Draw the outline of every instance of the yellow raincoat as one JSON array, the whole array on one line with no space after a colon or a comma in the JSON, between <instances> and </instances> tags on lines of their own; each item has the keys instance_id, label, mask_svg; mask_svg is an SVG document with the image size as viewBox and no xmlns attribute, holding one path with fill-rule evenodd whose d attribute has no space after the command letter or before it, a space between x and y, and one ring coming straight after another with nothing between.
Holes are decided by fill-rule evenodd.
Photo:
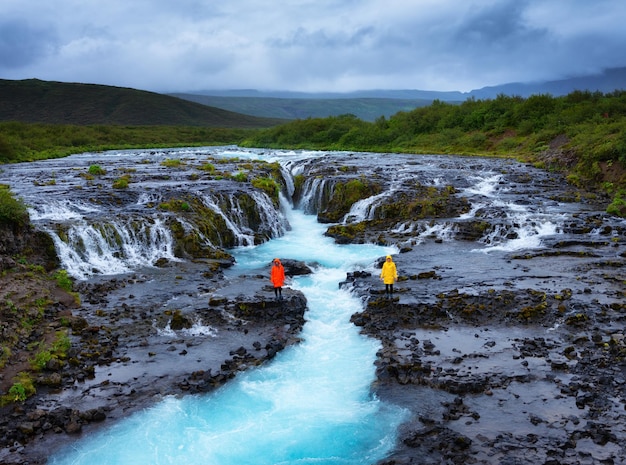
<instances>
[{"instance_id":1,"label":"yellow raincoat","mask_svg":"<svg viewBox=\"0 0 626 465\"><path fill-rule=\"evenodd\" d=\"M388 255L384 264L383 265L380 276L384 283L385 284L392 284L396 281L398 277L395 263L392 260L392 256Z\"/></svg>"}]
</instances>

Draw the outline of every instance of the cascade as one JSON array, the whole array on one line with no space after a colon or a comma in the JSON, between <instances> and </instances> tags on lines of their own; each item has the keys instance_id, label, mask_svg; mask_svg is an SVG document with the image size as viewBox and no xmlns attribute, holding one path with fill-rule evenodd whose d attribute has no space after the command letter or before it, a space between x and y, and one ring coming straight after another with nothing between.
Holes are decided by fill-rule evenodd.
<instances>
[{"instance_id":1,"label":"cascade","mask_svg":"<svg viewBox=\"0 0 626 465\"><path fill-rule=\"evenodd\" d=\"M125 273L139 267L151 265L161 258L176 261L173 251L173 243L171 232L162 219L157 217L153 219L149 218L137 218L97 223L89 223L83 219L71 223L66 231L62 232L63 240L59 231L48 226L43 227L53 239L60 259L69 274L79 279L84 279L93 274L101 274L105 275Z\"/></svg>"},{"instance_id":2,"label":"cascade","mask_svg":"<svg viewBox=\"0 0 626 465\"><path fill-rule=\"evenodd\" d=\"M87 437L49 459L50 465L115 463L119 465L141 463L166 464L194 464L217 463L223 465L247 463L261 465L314 463L332 465L371 464L385 457L395 445L397 426L407 418L404 410L382 402L371 394L370 387L374 379L374 361L380 346L378 342L361 335L356 327L350 323L350 316L361 308L362 302L348 291L339 289L337 284L352 267L368 269L377 257L393 252L394 248L371 245L339 246L323 235L324 229L313 216L291 210L283 196L282 203L290 229L283 236L255 247L241 247L233 250L237 261L232 273L254 272L267 265L273 256L284 256L316 264L314 275L294 278L288 285L303 292L308 300L307 320L302 333L303 342L282 352L268 365L248 371L214 393L180 398L167 398L152 408L131 416L96 434Z\"/></svg>"},{"instance_id":3,"label":"cascade","mask_svg":"<svg viewBox=\"0 0 626 465\"><path fill-rule=\"evenodd\" d=\"M297 207L301 208L306 213L311 213L319 211L322 206L324 191L326 187L328 180L325 178L314 177L306 180L302 189L302 195Z\"/></svg>"},{"instance_id":4,"label":"cascade","mask_svg":"<svg viewBox=\"0 0 626 465\"><path fill-rule=\"evenodd\" d=\"M32 163L30 172L16 165L3 168L0 179L26 200L35 226L50 232L67 271L80 279L99 281L98 274L116 274L139 270L133 291L134 299L155 308L172 303L198 316L206 309L206 296L219 290L216 280L236 277L244 288L247 275L263 280L270 260L276 256L305 261L315 272L307 277L295 277L287 285L304 293L309 303L301 343L283 350L268 364L238 374L234 380L211 394L166 397L149 409L119 421L111 419L99 433L83 432L85 436L50 459L50 464L147 463L370 464L382 459L393 449L399 424L404 421L406 412L377 398L371 391L379 343L360 334L349 318L362 309L362 301L336 285L351 271L377 272L374 263L388 252L396 253L404 276L433 269L438 279L409 279L399 283L401 305L434 304L445 291L478 295L493 290L537 289L546 295L572 287L577 300L588 299L595 310L595 281L607 289L614 284L604 277L606 269L592 275L589 259L617 264L623 255L624 220L610 220L587 205L557 201L563 191L537 170L505 161L428 156L289 152L217 147L132 153L83 154L66 159ZM366 244L338 245L325 235L328 225L317 224L315 214L324 201L335 176L346 178L348 174L379 179L384 193L355 203L342 222L375 219L368 232L385 229L380 244L394 243L393 248ZM181 210L159 209L159 203L188 200L190 195L207 209L203 212L220 223L237 263L206 284L203 265L173 256L172 222L177 221L178 230L210 243L220 236L204 237L191 215ZM277 207L268 196L239 185L235 188L193 168L208 161L224 156L225 173L238 172L231 158L278 162L285 182ZM403 195L417 186L454 187L455 195L465 199L451 217L392 214L382 219L381 205L391 205L395 188ZM123 192L97 188L76 174L91 163L100 163L112 171L136 168L135 181ZM155 338L168 341L190 336L214 338L217 331L199 317L189 329L175 331L154 320ZM169 171L164 177L158 161L183 153L189 169ZM162 286L152 301L143 285L158 276L150 291L183 275L175 290ZM354 283L359 292L376 294L376 275ZM491 421L467 423L462 419L454 424L471 435L474 429L494 427ZM551 242L577 253L563 256L543 254ZM416 418L423 399L410 390L412 412ZM459 333L452 328L442 336L457 345ZM391 336L409 343L411 335L403 329ZM579 309L577 303L556 316L563 319ZM152 266L161 256L173 262L157 269ZM295 192L300 196L299 212L291 207ZM233 191L244 191L248 198L238 203ZM473 327L466 339L480 346ZM57 173L58 183L47 183L49 172ZM495 427L509 428L504 417ZM608 292L600 304L614 300ZM249 215L252 201L259 210ZM514 359L515 369L527 370ZM381 398L388 393L380 382ZM122 287L116 297L127 298ZM429 329L417 334L440 333Z\"/></svg>"}]
</instances>

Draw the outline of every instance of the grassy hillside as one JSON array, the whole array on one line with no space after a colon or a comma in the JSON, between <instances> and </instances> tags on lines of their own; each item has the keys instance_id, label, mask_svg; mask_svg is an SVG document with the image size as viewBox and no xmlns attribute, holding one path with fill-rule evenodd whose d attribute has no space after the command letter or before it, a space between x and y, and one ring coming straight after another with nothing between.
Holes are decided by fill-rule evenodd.
<instances>
[{"instance_id":1,"label":"grassy hillside","mask_svg":"<svg viewBox=\"0 0 626 465\"><path fill-rule=\"evenodd\" d=\"M30 123L66 124L79 125L110 125L155 126L159 125L176 126L195 126L229 128L255 128L270 127L285 121L239 114L166 95L126 88L89 84L52 82L31 79L18 81L0 80L0 121L16 121Z\"/></svg>"},{"instance_id":2,"label":"grassy hillside","mask_svg":"<svg viewBox=\"0 0 626 465\"><path fill-rule=\"evenodd\" d=\"M262 117L289 119L305 119L311 117L319 117L338 116L346 114L352 114L365 121L373 121L382 116L388 117L400 111L410 111L416 108L429 105L433 101L428 99L390 98L280 98L256 97L219 96L181 93L172 95L180 98L210 106L240 113Z\"/></svg>"},{"instance_id":3,"label":"grassy hillside","mask_svg":"<svg viewBox=\"0 0 626 465\"><path fill-rule=\"evenodd\" d=\"M535 95L527 98L500 96L495 99L481 100L469 99L458 105L435 101L430 106L396 114L388 119L382 117L372 123L350 116L305 119L254 132L251 138L241 144L257 147L291 148L388 152L490 155L516 157L545 168L565 171L573 184L611 196L613 200L607 210L626 217L626 91L616 91L609 94L576 91L566 96Z\"/></svg>"}]
</instances>

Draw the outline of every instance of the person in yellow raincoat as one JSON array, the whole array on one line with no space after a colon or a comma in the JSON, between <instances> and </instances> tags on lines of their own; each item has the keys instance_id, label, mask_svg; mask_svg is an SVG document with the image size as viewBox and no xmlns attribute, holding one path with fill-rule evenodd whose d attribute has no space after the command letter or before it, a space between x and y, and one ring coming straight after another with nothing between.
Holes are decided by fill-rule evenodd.
<instances>
[{"instance_id":1,"label":"person in yellow raincoat","mask_svg":"<svg viewBox=\"0 0 626 465\"><path fill-rule=\"evenodd\" d=\"M392 259L391 255L387 255L380 274L380 277L385 285L385 294L387 298L391 298L393 294L393 284L398 278L396 266Z\"/></svg>"},{"instance_id":2,"label":"person in yellow raincoat","mask_svg":"<svg viewBox=\"0 0 626 465\"><path fill-rule=\"evenodd\" d=\"M284 285L285 277L285 272L284 267L281 262L279 258L275 258L273 262L273 266L271 268L270 279L273 285L276 300L282 300L282 286Z\"/></svg>"}]
</instances>

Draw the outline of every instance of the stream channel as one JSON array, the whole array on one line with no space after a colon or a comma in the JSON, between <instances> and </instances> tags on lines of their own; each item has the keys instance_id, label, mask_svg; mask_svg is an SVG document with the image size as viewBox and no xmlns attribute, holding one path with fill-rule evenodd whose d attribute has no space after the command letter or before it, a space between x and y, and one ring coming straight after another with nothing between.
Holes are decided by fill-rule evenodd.
<instances>
[{"instance_id":1,"label":"stream channel","mask_svg":"<svg viewBox=\"0 0 626 465\"><path fill-rule=\"evenodd\" d=\"M377 277L377 260L389 253L398 256L400 272L408 276L434 269L437 280L408 279L398 284L399 304L408 306L435 302L438 293L535 288L557 292L567 289L584 305L604 305L619 300L620 286L588 271L581 252L557 260L537 253L533 262L521 263L511 258L513 253L533 253L559 244L603 254L607 260L621 260L624 220L609 217L581 203L559 201L550 190L554 187L551 175L513 161L427 156L249 150L231 147L86 153L57 160L8 166L0 178L30 205L32 223L51 234L64 267L76 280L87 283L135 272L144 277L116 294L118 304L130 295L144 307L192 309L206 308L207 299L220 290L203 283L202 266L175 255L169 222L175 213L154 209L160 202L192 193L224 219L232 237L229 250L236 263L223 271L223 281L242 280L242 276L267 275L273 257L303 261L314 273L289 279L286 287L303 292L308 303L301 343L281 351L271 362L246 371L213 393L166 397L161 401L82 437L56 452L48 462L53 465L104 464L374 464L386 458L396 447L400 427L411 415L406 405L437 403L437 399L381 400L372 389L381 342L362 334L350 319L365 307L363 295L338 285L355 269ZM450 184L469 206L460 216L433 220L397 221L386 233L400 239L385 246L365 243L339 245L325 234L329 225L316 221L326 191L324 171L334 167L335 172L382 180L383 191L355 204L340 222L345 225L373 219L384 202L425 186L437 189ZM221 159L235 176L245 161L262 160L279 165L284 182L278 208L266 196L251 192L261 212L254 228L244 220L234 195L197 170L208 161L218 166ZM488 350L473 329L442 332L422 328L407 336L436 339L440 346L433 363L446 363L447 352ZM109 174L131 173L129 189L110 195L102 180L90 181L83 175L94 163L105 167ZM106 378L121 382L134 376L122 364L97 371L93 386ZM459 230L482 219L485 229L473 240L458 240ZM517 330L502 332L496 350L512 351ZM216 336L212 328L199 322L192 337L206 341ZM299 174L307 178L297 202L293 200L294 180ZM171 332L156 327L152 340L172 338ZM589 218L603 218L581 238L577 231L588 227ZM562 320L533 334L545 336L557 330ZM163 162L174 159L183 161L178 170L166 169ZM497 356L485 370L501 371ZM571 404L558 407L563 415L571 415ZM160 259L169 262L167 267L154 267ZM166 366L175 376L177 361ZM93 313L97 307L84 304L84 311ZM544 369L531 364L521 370ZM598 242L609 244L598 252Z\"/></svg>"}]
</instances>

